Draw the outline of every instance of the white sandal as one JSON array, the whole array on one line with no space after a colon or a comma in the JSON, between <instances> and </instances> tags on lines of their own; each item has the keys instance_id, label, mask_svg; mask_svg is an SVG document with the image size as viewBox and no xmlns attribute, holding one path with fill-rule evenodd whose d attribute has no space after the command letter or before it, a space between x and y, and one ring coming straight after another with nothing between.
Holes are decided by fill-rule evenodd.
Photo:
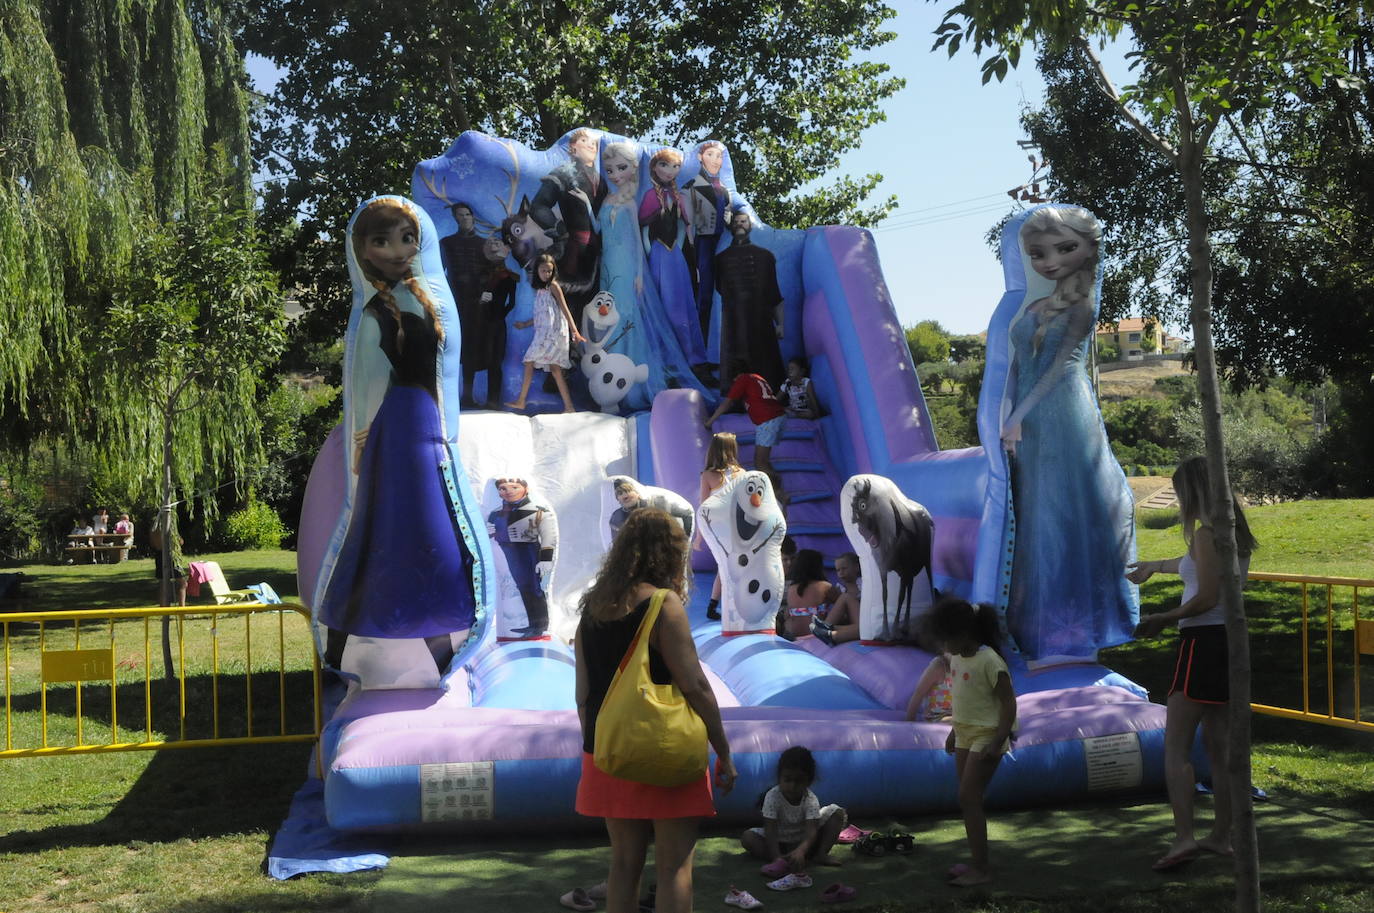
<instances>
[{"instance_id":1,"label":"white sandal","mask_svg":"<svg viewBox=\"0 0 1374 913\"><path fill-rule=\"evenodd\" d=\"M724 903L728 905L733 905L745 910L752 910L761 909L764 905L763 903L752 896L749 892L736 889L732 886L730 890L724 898Z\"/></svg>"}]
</instances>

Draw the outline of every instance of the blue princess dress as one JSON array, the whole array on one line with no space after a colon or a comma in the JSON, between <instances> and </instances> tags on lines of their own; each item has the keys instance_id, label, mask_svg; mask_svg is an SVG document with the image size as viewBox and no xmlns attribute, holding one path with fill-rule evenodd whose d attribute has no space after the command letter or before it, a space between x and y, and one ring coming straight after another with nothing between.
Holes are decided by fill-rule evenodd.
<instances>
[{"instance_id":1,"label":"blue princess dress","mask_svg":"<svg viewBox=\"0 0 1374 913\"><path fill-rule=\"evenodd\" d=\"M1051 317L1044 338L1035 344L1038 315L1027 308L1010 324L1009 335L1014 354L1013 415L1024 415L1012 467L1013 506L1016 526L1008 625L1021 651L1033 660L1091 656L1097 649L1130 641L1139 611L1135 590L1124 578L1125 568L1135 557L1133 499L1123 473L1111 451L1084 365L1095 319L1091 308L1068 309Z\"/></svg>"},{"instance_id":2,"label":"blue princess dress","mask_svg":"<svg viewBox=\"0 0 1374 913\"><path fill-rule=\"evenodd\" d=\"M657 394L667 388L690 387L709 395L691 369L691 362L679 345L665 311L654 276L650 271L641 234L638 206L633 199L623 200L608 198L601 211L602 245L601 286L614 297L621 319L612 336L620 338L608 350L626 354L637 364L648 364L648 381L634 388L624 402L632 410L648 408ZM666 251L682 260L680 252Z\"/></svg>"},{"instance_id":3,"label":"blue princess dress","mask_svg":"<svg viewBox=\"0 0 1374 913\"><path fill-rule=\"evenodd\" d=\"M349 330L345 370L345 425L350 476L358 438L364 438L353 486L325 561L316 599L317 621L336 632L380 638L425 638L477 629L486 616L488 551L473 530L485 531L456 451L460 330L450 294L435 264L421 261L433 257L433 223L420 213L422 254L416 259L416 280L436 309L432 317L404 281L390 288L395 310L359 277L350 249L350 264L355 274L355 309Z\"/></svg>"}]
</instances>

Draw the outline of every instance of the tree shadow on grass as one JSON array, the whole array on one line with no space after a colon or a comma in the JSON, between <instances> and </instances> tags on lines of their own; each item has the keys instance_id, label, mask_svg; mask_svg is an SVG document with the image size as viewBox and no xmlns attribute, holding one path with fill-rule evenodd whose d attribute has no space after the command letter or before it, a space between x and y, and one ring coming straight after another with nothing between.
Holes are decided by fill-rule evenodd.
<instances>
[{"instance_id":1,"label":"tree shadow on grass","mask_svg":"<svg viewBox=\"0 0 1374 913\"><path fill-rule=\"evenodd\" d=\"M30 852L81 845L98 846L139 841L151 843L276 829L284 817L292 796L308 775L313 743L301 742L155 749L136 781L101 820L80 825L59 825L32 830L15 830L0 837L0 852ZM255 733L274 736L281 731L279 678L274 671L252 675ZM146 739L144 686L141 681L120 685L116 691L122 742ZM176 683L159 679L152 681L154 738L177 739L180 690ZM198 709L187 721L186 739L212 738L213 724L208 711L213 684L209 675L186 678L187 707ZM110 735L110 688L83 688L82 713L86 743L101 741ZM287 733L311 732L310 672L287 673L286 694L305 699L287 702ZM47 706L50 730L72 727L75 716L75 688L48 689ZM220 736L244 736L246 703L241 691L232 699L221 690ZM12 696L15 717L29 714L29 723L38 717L39 695L35 692ZM88 770L97 777L105 757L86 755L64 769ZM54 758L29 758L21 762L38 765L54 763ZM241 690L242 674L230 682ZM41 782L32 788L37 799L42 788Z\"/></svg>"}]
</instances>

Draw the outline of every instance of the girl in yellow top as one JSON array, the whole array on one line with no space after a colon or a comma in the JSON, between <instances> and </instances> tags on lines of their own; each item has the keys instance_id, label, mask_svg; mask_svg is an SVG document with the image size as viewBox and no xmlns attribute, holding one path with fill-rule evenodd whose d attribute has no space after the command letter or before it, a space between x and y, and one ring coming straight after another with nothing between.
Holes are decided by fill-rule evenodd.
<instances>
[{"instance_id":1,"label":"girl in yellow top","mask_svg":"<svg viewBox=\"0 0 1374 913\"><path fill-rule=\"evenodd\" d=\"M929 624L932 635L951 659L953 724L945 749L955 755L959 801L964 818L971 862L950 868L949 883L959 887L991 882L984 795L1016 728L1016 701L1007 666L999 651L1000 634L994 609L986 606L975 606L963 600L948 597L931 609Z\"/></svg>"}]
</instances>

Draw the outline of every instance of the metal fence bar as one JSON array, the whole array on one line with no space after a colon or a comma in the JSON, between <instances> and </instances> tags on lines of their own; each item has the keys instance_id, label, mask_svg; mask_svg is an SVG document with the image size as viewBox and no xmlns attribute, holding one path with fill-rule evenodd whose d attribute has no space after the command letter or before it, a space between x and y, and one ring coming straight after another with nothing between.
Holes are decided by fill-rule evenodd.
<instances>
[{"instance_id":1,"label":"metal fence bar","mask_svg":"<svg viewBox=\"0 0 1374 913\"><path fill-rule=\"evenodd\" d=\"M1359 610L1359 592L1357 588L1352 595L1352 613L1354 624L1353 653L1352 659L1354 683L1354 703L1355 719L1357 723L1362 721L1361 684L1361 622Z\"/></svg>"},{"instance_id":2,"label":"metal fence bar","mask_svg":"<svg viewBox=\"0 0 1374 913\"><path fill-rule=\"evenodd\" d=\"M308 611L298 604L242 604L209 608L203 606L9 613L0 625L4 656L5 734L1 758L229 745L317 741L322 726L321 671ZM120 620L143 622L143 667L144 731L130 740L118 722L119 663L116 659ZM270 728L255 719L253 703L253 617L270 612L277 613L277 666L279 726ZM243 649L244 713L241 735L226 735L220 706L221 620L236 613L244 617L244 642L232 649ZM37 744L15 727L29 727L32 713L15 713L16 658L28 669L27 657L11 642L18 624L37 624ZM176 619L176 626L167 632L178 639L169 687L176 687L175 708L156 713L151 668L153 618ZM192 680L204 682L203 659L193 660L186 619L209 616L211 627L209 721L203 689ZM304 707L305 686L288 703L287 633L301 637L292 650L306 649L310 665L300 670L310 675L309 708ZM72 701L63 714L74 723L74 734L59 736L51 724L56 707L49 699L50 684L67 681L73 686L65 691ZM85 718L104 708L98 690L109 686L109 740L95 740ZM286 615L302 618L307 625L301 632L287 632ZM59 639L51 635L55 624L70 621L72 634ZM288 712L293 704L309 716L289 726ZM211 737L199 735L208 721ZM205 656L197 640L195 657ZM271 659L266 659L265 673L271 675ZM169 729L176 734L172 739L161 735ZM100 634L108 633L108 646L104 646ZM71 643L75 650L57 649ZM93 636L89 623L98 622Z\"/></svg>"},{"instance_id":3,"label":"metal fence bar","mask_svg":"<svg viewBox=\"0 0 1374 913\"><path fill-rule=\"evenodd\" d=\"M1256 703L1251 704L1252 710L1268 715L1364 731L1374 731L1374 722L1363 719L1361 704L1361 681L1362 623L1359 610L1360 589L1374 589L1374 579L1253 572L1247 576L1251 580L1298 584L1300 589L1301 655L1301 710ZM1351 717L1338 716L1336 710L1336 605L1334 591L1337 587L1350 589L1353 642L1352 668L1354 708ZM1311 586L1325 587L1325 654L1326 714L1313 712L1311 705L1310 632L1312 622L1308 591Z\"/></svg>"}]
</instances>

